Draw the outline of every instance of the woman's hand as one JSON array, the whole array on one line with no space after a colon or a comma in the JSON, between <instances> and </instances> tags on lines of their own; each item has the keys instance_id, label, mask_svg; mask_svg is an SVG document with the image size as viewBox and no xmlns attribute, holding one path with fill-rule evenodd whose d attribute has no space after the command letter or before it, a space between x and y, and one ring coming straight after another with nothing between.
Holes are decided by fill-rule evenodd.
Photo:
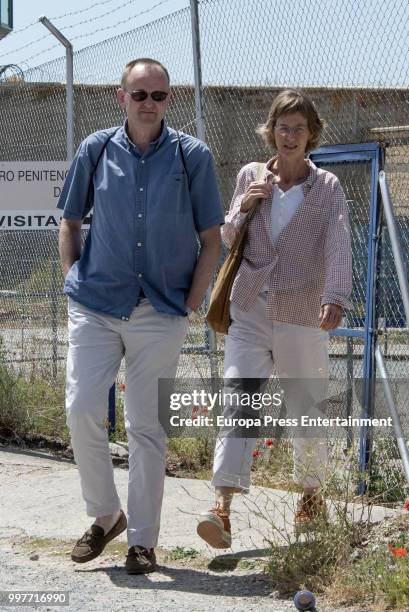
<instances>
[{"instance_id":1,"label":"woman's hand","mask_svg":"<svg viewBox=\"0 0 409 612\"><path fill-rule=\"evenodd\" d=\"M252 206L255 200L266 199L271 195L273 185L272 180L273 176L270 176L267 181L255 181L250 183L244 195L241 203L240 212L246 213Z\"/></svg>"},{"instance_id":2,"label":"woman's hand","mask_svg":"<svg viewBox=\"0 0 409 612\"><path fill-rule=\"evenodd\" d=\"M321 307L319 318L320 328L327 331L338 328L341 323L343 314L343 309L339 306L335 304L326 304Z\"/></svg>"}]
</instances>

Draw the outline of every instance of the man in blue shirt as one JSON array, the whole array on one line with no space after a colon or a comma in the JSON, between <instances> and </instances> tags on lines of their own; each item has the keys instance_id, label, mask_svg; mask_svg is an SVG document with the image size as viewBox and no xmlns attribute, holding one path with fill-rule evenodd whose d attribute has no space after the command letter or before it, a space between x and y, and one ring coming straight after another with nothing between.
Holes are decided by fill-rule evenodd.
<instances>
[{"instance_id":1,"label":"man in blue shirt","mask_svg":"<svg viewBox=\"0 0 409 612\"><path fill-rule=\"evenodd\" d=\"M155 569L155 547L158 538L165 471L166 435L158 420L158 379L174 377L188 325L188 313L197 309L202 302L221 251L220 226L224 221L211 153L203 142L167 127L164 116L170 98L169 75L165 67L155 60L143 58L127 63L116 98L126 113L124 126L93 133L81 143L67 177L58 205L63 211L59 242L61 262L65 279L65 292L69 298L69 343L66 398L67 418L88 515L97 519L74 546L72 560L85 563L99 555L107 543L128 527L129 549L126 564L127 573L146 573ZM122 510L114 482L106 425L108 391L115 380L123 355L126 364L125 421L129 446L128 522ZM81 250L81 227L92 206L92 222L85 244Z\"/></svg>"}]
</instances>

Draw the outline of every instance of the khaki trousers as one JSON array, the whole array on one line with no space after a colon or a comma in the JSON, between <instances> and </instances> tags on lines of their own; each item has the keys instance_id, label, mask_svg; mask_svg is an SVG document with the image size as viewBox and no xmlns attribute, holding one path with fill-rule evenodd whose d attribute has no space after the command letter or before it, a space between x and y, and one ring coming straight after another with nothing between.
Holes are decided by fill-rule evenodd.
<instances>
[{"instance_id":1,"label":"khaki trousers","mask_svg":"<svg viewBox=\"0 0 409 612\"><path fill-rule=\"evenodd\" d=\"M108 405L108 392L115 380L123 357L125 358L125 403L124 416L129 445L128 527L128 546L140 545L149 548L157 544L164 484L165 469L166 437L158 419L158 377L171 378L175 376L180 353L188 328L188 318L158 313L145 298L133 311L129 320L125 321L91 310L70 299L69 304L69 347L67 363L66 408L75 460L78 466L82 491L88 516L96 517L110 514L120 509L120 502L115 485L106 424Z\"/></svg>"},{"instance_id":2,"label":"khaki trousers","mask_svg":"<svg viewBox=\"0 0 409 612\"><path fill-rule=\"evenodd\" d=\"M267 379L271 376L274 365L284 394L289 416L304 414L318 414L314 407L326 398L328 384L328 333L321 329L267 320L266 315L266 294L261 293L252 309L245 311L233 302L229 305L232 322L225 343L224 379L257 378ZM234 437L226 437L219 435L216 443L214 461L212 486L240 487L244 492L248 491L250 484L250 472L253 459L253 452L257 442L256 438ZM297 437L293 439L294 459L294 481L304 487L317 487L324 482L327 460L327 444L324 438L312 438L310 433L310 437ZM313 398L312 405L305 408L306 398ZM226 417L229 410L225 410Z\"/></svg>"}]
</instances>

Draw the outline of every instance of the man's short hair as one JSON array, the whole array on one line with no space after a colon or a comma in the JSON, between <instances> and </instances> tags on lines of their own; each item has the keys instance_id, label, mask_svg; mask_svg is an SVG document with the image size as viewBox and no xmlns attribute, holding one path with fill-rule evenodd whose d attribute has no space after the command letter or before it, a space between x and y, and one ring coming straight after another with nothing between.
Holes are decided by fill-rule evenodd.
<instances>
[{"instance_id":1,"label":"man's short hair","mask_svg":"<svg viewBox=\"0 0 409 612\"><path fill-rule=\"evenodd\" d=\"M275 149L276 145L274 133L274 128L279 117L284 114L299 112L305 117L308 123L308 128L312 135L307 144L306 152L313 150L318 146L321 134L326 124L319 115L317 110L312 100L302 91L295 89L285 89L278 94L271 105L266 122L258 127L256 132L261 135L265 143Z\"/></svg>"},{"instance_id":2,"label":"man's short hair","mask_svg":"<svg viewBox=\"0 0 409 612\"><path fill-rule=\"evenodd\" d=\"M170 76L168 71L164 65L158 61L154 59L150 58L137 58L127 63L123 71L121 79L121 86L124 90L126 88L127 80L129 74L134 67L135 66L140 64L145 65L151 65L159 67L165 74L167 78L169 86L170 84Z\"/></svg>"}]
</instances>

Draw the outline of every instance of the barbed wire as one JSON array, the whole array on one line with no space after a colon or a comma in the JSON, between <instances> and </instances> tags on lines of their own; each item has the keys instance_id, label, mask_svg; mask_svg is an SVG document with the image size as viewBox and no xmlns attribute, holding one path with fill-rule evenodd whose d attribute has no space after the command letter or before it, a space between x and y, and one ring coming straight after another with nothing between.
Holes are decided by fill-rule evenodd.
<instances>
[{"instance_id":1,"label":"barbed wire","mask_svg":"<svg viewBox=\"0 0 409 612\"><path fill-rule=\"evenodd\" d=\"M96 21L112 14L120 10L125 7L135 3L138 0L127 0L127 1L118 6L111 10L101 14L96 17L92 17L84 20L64 27L64 31L71 29L75 27ZM155 8L156 7L152 7L152 9L147 9L147 13ZM170 1L168 0L162 0L161 4L162 3Z\"/></svg>"},{"instance_id":2,"label":"barbed wire","mask_svg":"<svg viewBox=\"0 0 409 612\"><path fill-rule=\"evenodd\" d=\"M104 5L109 3L113 1L114 0L102 0L99 2L97 2L83 9L66 13L62 15L50 17L50 19L57 20L63 19L63 18L83 13L88 11L95 7Z\"/></svg>"},{"instance_id":3,"label":"barbed wire","mask_svg":"<svg viewBox=\"0 0 409 612\"><path fill-rule=\"evenodd\" d=\"M12 31L8 33L7 38L8 40L12 37L24 31L25 31L31 27L32 27L38 23L38 20L35 21L24 26L16 30L12 30Z\"/></svg>"},{"instance_id":4,"label":"barbed wire","mask_svg":"<svg viewBox=\"0 0 409 612\"><path fill-rule=\"evenodd\" d=\"M149 8L127 17L111 25L100 28L96 30L75 36L70 38L70 42L81 38L85 38L107 30L112 29L128 21L149 13L153 11L160 6L170 2L170 0L162 0ZM84 24L92 22L93 23L99 19L114 13L123 8L135 2L137 0L126 0L128 1L112 10L102 14L102 15L73 24L62 29L65 31ZM22 46L6 52L5 57L11 54L16 53L37 43L46 38L50 35L47 33L41 37ZM27 62L39 56L60 46L58 43L57 43L23 60L23 62Z\"/></svg>"},{"instance_id":5,"label":"barbed wire","mask_svg":"<svg viewBox=\"0 0 409 612\"><path fill-rule=\"evenodd\" d=\"M137 0L127 0L127 1L111 10L104 13L100 15L69 25L65 26L61 26L65 31L72 28L83 25L87 23L94 22L104 17L114 13L131 4ZM50 35L47 33L42 36L22 46L11 50L5 54L15 53L35 44L39 42ZM103 3L110 2L113 0L105 0L106 1ZM77 12L83 12L89 9L85 9ZM61 18L70 14L68 13L60 17ZM30 25L35 25L39 21L37 21ZM59 18L52 17L54 20ZM163 0L168 1L170 0Z\"/></svg>"},{"instance_id":6,"label":"barbed wire","mask_svg":"<svg viewBox=\"0 0 409 612\"><path fill-rule=\"evenodd\" d=\"M48 38L49 34L50 33L45 33L40 37L15 49L10 50L5 53L5 57L11 54L16 53L37 43L46 38Z\"/></svg>"},{"instance_id":7,"label":"barbed wire","mask_svg":"<svg viewBox=\"0 0 409 612\"><path fill-rule=\"evenodd\" d=\"M69 13L66 13L62 15L50 17L50 19L54 20L58 20L67 17L86 12L97 6L106 4L111 2L114 0L103 0L93 4L83 9L77 11L73 11ZM12 31L7 35L8 41L12 37L22 32L23 32L39 23L38 18L37 20L22 27L18 29Z\"/></svg>"}]
</instances>

